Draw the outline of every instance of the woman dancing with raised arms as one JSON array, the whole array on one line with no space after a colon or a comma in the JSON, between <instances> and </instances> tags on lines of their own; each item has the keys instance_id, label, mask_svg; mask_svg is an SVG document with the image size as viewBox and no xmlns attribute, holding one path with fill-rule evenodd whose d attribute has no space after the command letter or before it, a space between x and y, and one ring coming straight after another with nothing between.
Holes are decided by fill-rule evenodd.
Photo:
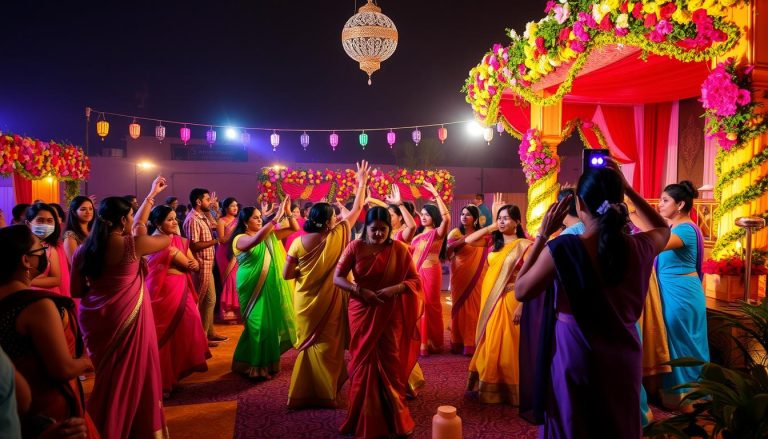
<instances>
[{"instance_id":1,"label":"woman dancing with raised arms","mask_svg":"<svg viewBox=\"0 0 768 439\"><path fill-rule=\"evenodd\" d=\"M444 332L440 292L442 287L442 274L441 261L445 259L445 241L451 222L450 214L440 195L431 183L425 182L423 186L434 198L436 205L428 204L423 206L420 216L422 225L417 236L413 239L411 246L416 267L421 277L425 294L424 303L424 313L421 319L420 327L421 331L421 341L420 352L422 356L442 351Z\"/></svg>"},{"instance_id":2,"label":"woman dancing with raised arms","mask_svg":"<svg viewBox=\"0 0 768 439\"><path fill-rule=\"evenodd\" d=\"M88 409L103 437L108 438L145 437L168 437L162 405L162 382L155 325L150 298L145 286L143 257L167 248L171 242L169 236L148 236L146 223L156 196L168 186L164 177L154 179L151 190L133 218L131 204L121 197L108 197L101 201L96 222L88 238L75 254L71 279L71 292L73 297L82 297L79 317L86 345L94 363L96 375L93 391L88 402Z\"/></svg>"},{"instance_id":3,"label":"woman dancing with raised arms","mask_svg":"<svg viewBox=\"0 0 768 439\"><path fill-rule=\"evenodd\" d=\"M294 240L289 250L283 273L285 279L296 279L294 299L298 355L294 365L288 395L288 408L319 407L336 407L338 392L346 379L344 352L349 337L347 321L347 297L333 282L333 271L349 241L351 227L362 209L370 166L364 161L357 165L357 191L352 209L345 214L341 221L336 222L333 207L327 203L313 204L304 227L306 234Z\"/></svg>"},{"instance_id":4,"label":"woman dancing with raised arms","mask_svg":"<svg viewBox=\"0 0 768 439\"><path fill-rule=\"evenodd\" d=\"M237 276L237 287L244 329L234 352L232 370L252 378L270 379L280 371L280 356L296 343L296 331L292 292L290 286L282 277L283 268L286 255L280 240L299 229L294 218L289 219L290 228L275 230L275 227L283 217L290 207L290 196L280 203L277 213L273 219L264 224L261 212L255 207L247 207L240 210L237 227L232 234L231 247L239 265Z\"/></svg>"},{"instance_id":5,"label":"woman dancing with raised arms","mask_svg":"<svg viewBox=\"0 0 768 439\"><path fill-rule=\"evenodd\" d=\"M550 372L547 394L543 424L539 429L539 438L606 437L637 438L641 437L640 398L642 351L636 324L642 312L654 257L664 249L670 234L663 218L638 194L627 184L615 163L611 162L608 168L588 170L580 177L577 188L577 214L586 227L583 235L562 235L547 243L547 238L560 229L571 198L567 197L550 207L517 279L515 294L520 301L532 300L554 283L556 290L556 317L553 321L553 341L541 345L551 347L553 352L540 354L541 363L536 368ZM623 233L629 216L624 200L625 193L637 208L637 213L653 228L631 236Z\"/></svg>"},{"instance_id":6,"label":"woman dancing with raised arms","mask_svg":"<svg viewBox=\"0 0 768 439\"><path fill-rule=\"evenodd\" d=\"M421 295L421 283L406 244L390 239L391 229L390 216L386 208L376 206L370 209L366 216L363 238L351 242L345 250L336 270L334 282L341 289L350 292L349 319L351 336L349 369L351 380L348 415L339 431L362 438L375 438L408 435L415 425L405 404L405 384L416 358L411 335L416 328L418 303ZM347 278L351 270L355 283Z\"/></svg>"}]
</instances>

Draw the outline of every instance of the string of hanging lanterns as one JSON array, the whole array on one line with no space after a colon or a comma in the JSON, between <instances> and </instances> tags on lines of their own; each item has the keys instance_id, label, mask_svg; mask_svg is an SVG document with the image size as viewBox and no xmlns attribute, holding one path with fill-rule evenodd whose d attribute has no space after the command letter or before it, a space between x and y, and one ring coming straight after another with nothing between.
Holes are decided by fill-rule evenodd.
<instances>
[{"instance_id":1,"label":"string of hanging lanterns","mask_svg":"<svg viewBox=\"0 0 768 439\"><path fill-rule=\"evenodd\" d=\"M446 126L461 124L474 123L470 120L466 120L407 126L380 128L320 129L300 129L256 127L243 127L185 122L151 118L102 111L91 110L99 114L96 126L97 135L103 140L110 134L110 124L106 116L131 119L128 127L129 135L132 139L138 139L141 135L141 121L156 122L154 133L157 140L161 142L167 137L167 125L172 124L179 125L179 137L186 146L192 137L190 126L207 127L205 139L209 146L213 146L217 140L217 129L226 129L229 137L229 130L234 130L240 134L240 141L244 147L251 144L251 132L270 132L269 140L274 152L278 148L281 138L280 133L300 133L299 140L302 147L306 152L310 143L310 133L330 133L328 139L331 148L334 152L339 144L340 136L336 133L349 132L358 132L358 144L364 149L368 145L370 132L385 132L387 143L392 150L397 138L396 131L411 130L411 139L417 147L422 140L422 128L437 128L436 135L440 142L444 143L448 136L448 130ZM482 133L486 142L490 143L494 136L494 127L484 127ZM500 134L504 130L500 123L496 128Z\"/></svg>"}]
</instances>

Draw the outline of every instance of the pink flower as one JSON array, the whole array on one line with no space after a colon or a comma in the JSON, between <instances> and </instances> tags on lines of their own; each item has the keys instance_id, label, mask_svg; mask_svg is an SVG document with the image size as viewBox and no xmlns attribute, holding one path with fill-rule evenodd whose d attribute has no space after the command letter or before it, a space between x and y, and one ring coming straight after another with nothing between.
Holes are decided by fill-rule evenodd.
<instances>
[{"instance_id":1,"label":"pink flower","mask_svg":"<svg viewBox=\"0 0 768 439\"><path fill-rule=\"evenodd\" d=\"M567 26L561 29L558 36L558 42L566 41L568 40L570 36L571 28Z\"/></svg>"},{"instance_id":2,"label":"pink flower","mask_svg":"<svg viewBox=\"0 0 768 439\"><path fill-rule=\"evenodd\" d=\"M558 5L554 7L555 16L555 20L556 20L558 24L563 24L570 16L570 10L567 3L563 5Z\"/></svg>"},{"instance_id":3,"label":"pink flower","mask_svg":"<svg viewBox=\"0 0 768 439\"><path fill-rule=\"evenodd\" d=\"M614 33L618 36L624 36L628 35L629 31L629 28L620 28L617 27L614 29Z\"/></svg>"},{"instance_id":4,"label":"pink flower","mask_svg":"<svg viewBox=\"0 0 768 439\"><path fill-rule=\"evenodd\" d=\"M739 89L738 94L736 100L737 104L741 106L748 105L751 101L751 96L749 91L745 89Z\"/></svg>"},{"instance_id":5,"label":"pink flower","mask_svg":"<svg viewBox=\"0 0 768 439\"><path fill-rule=\"evenodd\" d=\"M536 47L539 54L546 54L547 50L544 44L544 38L540 36L535 39L535 41Z\"/></svg>"},{"instance_id":6,"label":"pink flower","mask_svg":"<svg viewBox=\"0 0 768 439\"><path fill-rule=\"evenodd\" d=\"M554 1L551 0L547 2L546 5L544 12L547 13L548 13L554 8L556 4Z\"/></svg>"},{"instance_id":7,"label":"pink flower","mask_svg":"<svg viewBox=\"0 0 768 439\"><path fill-rule=\"evenodd\" d=\"M574 35L583 42L589 41L590 37L584 26L584 22L580 21L574 22L573 29Z\"/></svg>"}]
</instances>

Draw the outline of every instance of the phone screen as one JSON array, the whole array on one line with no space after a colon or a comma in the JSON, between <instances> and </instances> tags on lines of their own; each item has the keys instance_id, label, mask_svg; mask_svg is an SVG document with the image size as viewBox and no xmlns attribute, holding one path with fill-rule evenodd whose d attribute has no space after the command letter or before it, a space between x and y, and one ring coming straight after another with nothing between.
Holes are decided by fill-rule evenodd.
<instances>
[{"instance_id":1,"label":"phone screen","mask_svg":"<svg viewBox=\"0 0 768 439\"><path fill-rule=\"evenodd\" d=\"M607 149L584 149L583 152L582 173L588 169L593 168L602 168L606 166L608 162L610 155L610 151Z\"/></svg>"}]
</instances>

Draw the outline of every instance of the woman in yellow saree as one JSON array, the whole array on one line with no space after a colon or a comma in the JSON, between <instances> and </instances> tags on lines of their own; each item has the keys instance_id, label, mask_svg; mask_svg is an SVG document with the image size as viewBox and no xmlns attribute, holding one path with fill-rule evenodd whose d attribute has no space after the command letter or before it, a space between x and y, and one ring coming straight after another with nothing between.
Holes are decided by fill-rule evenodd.
<instances>
[{"instance_id":1,"label":"woman in yellow saree","mask_svg":"<svg viewBox=\"0 0 768 439\"><path fill-rule=\"evenodd\" d=\"M497 210L496 223L472 233L464 239L467 244L486 239L485 236L492 232L493 246L488 256L488 267L482 285L480 312L476 334L476 349L470 363L467 390L479 392L479 400L484 403L508 403L514 405L518 404L519 367L518 352L520 334L519 323L523 305L514 298L514 283L517 272L522 265L524 255L531 243L525 236L521 223L520 209L513 205L503 205ZM500 194L496 194L494 208L503 203Z\"/></svg>"},{"instance_id":2,"label":"woman in yellow saree","mask_svg":"<svg viewBox=\"0 0 768 439\"><path fill-rule=\"evenodd\" d=\"M347 296L333 282L333 276L337 263L349 241L352 223L358 218L365 196L365 190L369 167L364 160L358 167L357 177L358 183L355 201L351 210L337 224L333 207L327 203L317 203L312 206L304 226L306 234L294 240L289 248L282 276L287 280L295 279L294 306L296 317L297 340L296 345L299 352L293 370L288 395L288 408L295 409L310 407L336 408L338 392L346 380L347 374L344 359L344 353L349 337L347 317Z\"/></svg>"}]
</instances>

